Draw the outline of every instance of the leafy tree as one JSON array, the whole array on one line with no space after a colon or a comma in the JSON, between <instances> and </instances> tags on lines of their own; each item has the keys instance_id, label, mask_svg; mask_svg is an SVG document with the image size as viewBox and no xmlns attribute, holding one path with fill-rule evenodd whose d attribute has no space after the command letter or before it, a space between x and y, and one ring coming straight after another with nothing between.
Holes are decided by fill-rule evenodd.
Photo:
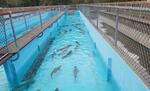
<instances>
[{"instance_id":1,"label":"leafy tree","mask_svg":"<svg viewBox=\"0 0 150 91\"><path fill-rule=\"evenodd\" d=\"M9 7L24 6L32 6L47 5L66 5L74 3L97 3L106 2L110 2L125 1L139 1L137 0L0 0L0 7Z\"/></svg>"}]
</instances>

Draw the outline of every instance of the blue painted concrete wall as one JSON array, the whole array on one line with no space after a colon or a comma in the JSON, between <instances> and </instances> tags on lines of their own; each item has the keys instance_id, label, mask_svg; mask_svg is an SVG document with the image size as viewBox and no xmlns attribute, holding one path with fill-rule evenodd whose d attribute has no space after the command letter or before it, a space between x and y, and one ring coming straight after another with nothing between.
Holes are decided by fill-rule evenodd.
<instances>
[{"instance_id":1,"label":"blue painted concrete wall","mask_svg":"<svg viewBox=\"0 0 150 91\"><path fill-rule=\"evenodd\" d=\"M108 58L112 58L112 75L116 82L120 90L121 91L149 91L149 90L142 81L132 70L124 61L115 51L103 38L98 32L92 25L84 15L80 12L80 14L86 26L89 31L89 33L93 40L96 44L98 50L100 54L103 58L104 63L107 65L108 61Z\"/></svg>"},{"instance_id":2,"label":"blue painted concrete wall","mask_svg":"<svg viewBox=\"0 0 150 91\"><path fill-rule=\"evenodd\" d=\"M36 38L26 46L22 49L19 52L19 58L15 61L11 63L11 61L17 56L15 55L12 57L4 64L7 77L10 83L10 84L12 88L13 84L16 84L12 81L14 81L14 79L18 80L18 83L22 81L24 77L25 74L27 73L33 62L35 62L35 60L38 56L40 52L39 51L38 47L40 47L40 50L44 50L44 49L46 46L48 42L49 40L50 42L50 39L54 37L57 31L57 26L63 23L64 23L65 19L64 16L65 18L64 14L60 19L51 26L50 26L43 32L43 36L39 38L38 37ZM15 76L16 74L16 76L17 77L13 78L10 71L13 70L16 72ZM10 64L14 65L14 67L12 70L12 66L10 66Z\"/></svg>"}]
</instances>

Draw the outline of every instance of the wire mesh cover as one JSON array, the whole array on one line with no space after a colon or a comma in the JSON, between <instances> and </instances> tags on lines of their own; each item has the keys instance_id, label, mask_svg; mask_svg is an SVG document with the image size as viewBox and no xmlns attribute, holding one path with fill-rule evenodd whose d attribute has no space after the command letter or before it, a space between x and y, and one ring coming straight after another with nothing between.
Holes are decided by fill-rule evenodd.
<instances>
[{"instance_id":1,"label":"wire mesh cover","mask_svg":"<svg viewBox=\"0 0 150 91\"><path fill-rule=\"evenodd\" d=\"M5 30L5 21L3 17L4 16L0 16L0 48L5 45L7 44L7 38ZM2 48L4 49L0 50L0 55L2 55L8 52L8 49L6 48Z\"/></svg>"},{"instance_id":2,"label":"wire mesh cover","mask_svg":"<svg viewBox=\"0 0 150 91\"><path fill-rule=\"evenodd\" d=\"M116 48L121 51L123 51L122 54L123 55L128 55L128 57L132 58L133 64L133 65L138 64L150 74L150 31L150 19L149 14L150 16L150 10L149 5L141 4L137 3L139 4L109 4L103 5L99 4L95 5L96 4L86 5L81 5L80 9L92 23L96 26L98 25L99 30L101 30L105 37L109 38L110 42L113 43L115 42L116 22L116 18L117 12L116 12L118 9L119 17L118 22L119 22L118 26L117 39L117 46ZM136 69L140 68L137 65L133 68L137 67ZM127 60L128 62L128 58L124 58ZM147 77L143 75L143 73L142 72L143 77ZM98 13L93 13L96 12ZM97 17L98 15L98 19ZM98 20L98 24L97 22Z\"/></svg>"},{"instance_id":3,"label":"wire mesh cover","mask_svg":"<svg viewBox=\"0 0 150 91\"><path fill-rule=\"evenodd\" d=\"M12 16L11 20L12 18L12 23L13 25L11 26L10 17L7 15L1 15L0 18L0 54L2 54L2 55L10 52L11 49L7 47L7 43L8 45L9 43L14 41L15 40L14 38L14 34L16 38L18 38L29 31L30 30L31 30L37 26L39 25L39 15L38 11L34 11L32 12L19 13L10 15ZM32 22L33 20L34 19L37 18L36 21L37 22L33 22L31 24L31 20ZM12 32L12 27L13 26L14 28L14 32ZM27 23L29 24L25 24L25 20L26 18L26 23ZM44 17L43 21L45 19Z\"/></svg>"}]
</instances>

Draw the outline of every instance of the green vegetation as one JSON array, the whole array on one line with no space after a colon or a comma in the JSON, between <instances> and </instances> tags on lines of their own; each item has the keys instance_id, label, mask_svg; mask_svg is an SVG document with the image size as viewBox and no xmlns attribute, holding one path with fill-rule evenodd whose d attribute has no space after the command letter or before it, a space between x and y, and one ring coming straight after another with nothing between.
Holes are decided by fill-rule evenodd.
<instances>
[{"instance_id":1,"label":"green vegetation","mask_svg":"<svg viewBox=\"0 0 150 91\"><path fill-rule=\"evenodd\" d=\"M67 4L72 4L72 0L0 0L0 7L9 7L24 6L32 6L47 5L57 5L60 4L58 5ZM84 1L82 0L79 2Z\"/></svg>"},{"instance_id":2,"label":"green vegetation","mask_svg":"<svg viewBox=\"0 0 150 91\"><path fill-rule=\"evenodd\" d=\"M124 1L138 1L136 0L0 0L0 7L10 7L25 6L32 6L47 5L65 5L77 3L94 3L109 2Z\"/></svg>"}]
</instances>

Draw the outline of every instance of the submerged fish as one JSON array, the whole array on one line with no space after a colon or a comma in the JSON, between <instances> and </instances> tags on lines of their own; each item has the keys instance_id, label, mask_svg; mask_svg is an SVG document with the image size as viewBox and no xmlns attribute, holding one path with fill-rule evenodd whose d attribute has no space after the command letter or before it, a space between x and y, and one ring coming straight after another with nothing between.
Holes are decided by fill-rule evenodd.
<instances>
[{"instance_id":1,"label":"submerged fish","mask_svg":"<svg viewBox=\"0 0 150 91\"><path fill-rule=\"evenodd\" d=\"M73 31L71 30L73 29L69 29L69 32Z\"/></svg>"},{"instance_id":2,"label":"submerged fish","mask_svg":"<svg viewBox=\"0 0 150 91\"><path fill-rule=\"evenodd\" d=\"M75 81L77 77L77 76L79 72L78 68L76 67L78 66L74 66L74 70L73 70Z\"/></svg>"},{"instance_id":3,"label":"submerged fish","mask_svg":"<svg viewBox=\"0 0 150 91\"><path fill-rule=\"evenodd\" d=\"M63 27L67 27L69 25L62 25L64 26L60 26Z\"/></svg>"},{"instance_id":4,"label":"submerged fish","mask_svg":"<svg viewBox=\"0 0 150 91\"><path fill-rule=\"evenodd\" d=\"M64 29L64 33L67 33L69 31L65 30Z\"/></svg>"},{"instance_id":5,"label":"submerged fish","mask_svg":"<svg viewBox=\"0 0 150 91\"><path fill-rule=\"evenodd\" d=\"M77 41L75 41L77 45L79 45L81 44Z\"/></svg>"},{"instance_id":6,"label":"submerged fish","mask_svg":"<svg viewBox=\"0 0 150 91\"><path fill-rule=\"evenodd\" d=\"M63 55L66 51L67 50L62 50L64 51L60 51L59 53L57 53L58 56Z\"/></svg>"},{"instance_id":7,"label":"submerged fish","mask_svg":"<svg viewBox=\"0 0 150 91\"><path fill-rule=\"evenodd\" d=\"M56 54L54 51L51 55L52 60L52 62Z\"/></svg>"},{"instance_id":8,"label":"submerged fish","mask_svg":"<svg viewBox=\"0 0 150 91\"><path fill-rule=\"evenodd\" d=\"M78 27L78 28L80 31L80 33L84 34L85 32L83 29Z\"/></svg>"},{"instance_id":9,"label":"submerged fish","mask_svg":"<svg viewBox=\"0 0 150 91\"><path fill-rule=\"evenodd\" d=\"M38 91L42 91L39 89L35 90Z\"/></svg>"},{"instance_id":10,"label":"submerged fish","mask_svg":"<svg viewBox=\"0 0 150 91\"><path fill-rule=\"evenodd\" d=\"M86 32L84 30L80 29L80 33L84 34Z\"/></svg>"},{"instance_id":11,"label":"submerged fish","mask_svg":"<svg viewBox=\"0 0 150 91\"><path fill-rule=\"evenodd\" d=\"M59 91L58 87L57 89L56 87L55 91Z\"/></svg>"},{"instance_id":12,"label":"submerged fish","mask_svg":"<svg viewBox=\"0 0 150 91\"><path fill-rule=\"evenodd\" d=\"M59 67L55 67L51 73L51 78L53 78L53 74L57 72L61 69L61 65L57 66Z\"/></svg>"},{"instance_id":13,"label":"submerged fish","mask_svg":"<svg viewBox=\"0 0 150 91\"><path fill-rule=\"evenodd\" d=\"M76 43L75 49L79 48L80 44L78 41L75 41Z\"/></svg>"},{"instance_id":14,"label":"submerged fish","mask_svg":"<svg viewBox=\"0 0 150 91\"><path fill-rule=\"evenodd\" d=\"M62 57L63 59L71 55L72 54L72 50L67 53L67 54Z\"/></svg>"},{"instance_id":15,"label":"submerged fish","mask_svg":"<svg viewBox=\"0 0 150 91\"><path fill-rule=\"evenodd\" d=\"M67 49L73 45L66 45L68 46L64 46L63 48L58 49L58 51L63 51Z\"/></svg>"}]
</instances>

